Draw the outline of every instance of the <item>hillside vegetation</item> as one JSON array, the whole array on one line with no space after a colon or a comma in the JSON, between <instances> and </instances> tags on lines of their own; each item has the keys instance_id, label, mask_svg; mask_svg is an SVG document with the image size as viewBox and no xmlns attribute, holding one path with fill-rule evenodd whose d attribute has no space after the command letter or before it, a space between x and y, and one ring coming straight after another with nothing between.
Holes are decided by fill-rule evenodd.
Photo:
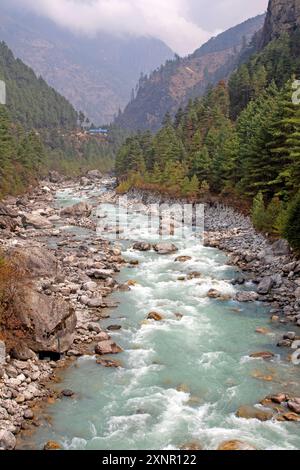
<instances>
[{"instance_id":1,"label":"hillside vegetation","mask_svg":"<svg viewBox=\"0 0 300 470\"><path fill-rule=\"evenodd\" d=\"M99 142L96 137L82 140L76 137L78 114L69 102L46 83L42 78L38 78L33 71L20 60L15 58L8 46L3 41L0 45L0 80L5 80L7 92L7 106L0 105L0 196L7 194L17 194L27 189L29 185L34 184L51 169L55 169L68 175L76 175L94 167L106 172L112 168L116 149L122 141L122 132L112 126L110 130L110 140L106 143Z\"/></svg>"},{"instance_id":2,"label":"hillside vegetation","mask_svg":"<svg viewBox=\"0 0 300 470\"><path fill-rule=\"evenodd\" d=\"M275 234L285 235L296 249L300 250L299 230L294 220L300 220L299 204L300 174L300 105L293 104L292 98L294 91L293 86L295 75L300 77L299 28L290 33L284 32L280 37L271 41L262 50L258 49L232 76L228 84L223 81L208 91L204 97L191 100L186 108L180 109L174 119L167 115L161 130L153 136L148 132L138 134L128 139L117 156L116 170L120 181L119 191L123 191L132 186L150 189L195 199L212 195L228 199L241 206L243 202L250 207L253 203L252 214L254 223L258 229Z\"/></svg>"}]
</instances>

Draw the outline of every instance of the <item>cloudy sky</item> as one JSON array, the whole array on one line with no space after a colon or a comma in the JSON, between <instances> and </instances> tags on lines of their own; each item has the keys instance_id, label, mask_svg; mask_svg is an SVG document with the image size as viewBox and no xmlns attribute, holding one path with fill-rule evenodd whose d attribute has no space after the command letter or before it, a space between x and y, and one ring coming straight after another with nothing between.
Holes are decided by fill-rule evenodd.
<instances>
[{"instance_id":1,"label":"cloudy sky","mask_svg":"<svg viewBox=\"0 0 300 470\"><path fill-rule=\"evenodd\" d=\"M269 0L253 0L249 1L241 0L37 0L11 0L12 2L36 12L53 20L60 25L81 33L91 35L101 31L117 34L129 34L149 36L153 36L164 41L175 51L183 55L191 52L212 36L219 32L237 24L242 21L265 11Z\"/></svg>"}]
</instances>

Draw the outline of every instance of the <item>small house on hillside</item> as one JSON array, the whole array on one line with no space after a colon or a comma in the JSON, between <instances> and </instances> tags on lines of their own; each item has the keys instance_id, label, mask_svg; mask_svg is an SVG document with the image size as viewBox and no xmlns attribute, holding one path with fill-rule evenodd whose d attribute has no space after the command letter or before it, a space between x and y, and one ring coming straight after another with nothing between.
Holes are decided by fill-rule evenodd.
<instances>
[{"instance_id":1,"label":"small house on hillside","mask_svg":"<svg viewBox=\"0 0 300 470\"><path fill-rule=\"evenodd\" d=\"M90 135L98 135L106 137L108 136L108 131L109 133L108 129L101 128L97 128L95 129L91 129L86 132Z\"/></svg>"}]
</instances>

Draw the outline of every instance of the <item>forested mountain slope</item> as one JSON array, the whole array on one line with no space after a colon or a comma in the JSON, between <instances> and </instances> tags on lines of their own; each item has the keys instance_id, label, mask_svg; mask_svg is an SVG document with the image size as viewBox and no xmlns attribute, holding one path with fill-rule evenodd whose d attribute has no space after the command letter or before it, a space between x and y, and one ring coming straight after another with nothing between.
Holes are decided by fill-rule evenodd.
<instances>
[{"instance_id":1,"label":"forested mountain slope","mask_svg":"<svg viewBox=\"0 0 300 470\"><path fill-rule=\"evenodd\" d=\"M107 170L112 168L115 148L119 143L120 134L117 129L111 129L111 135L112 143L101 143L95 138L77 138L77 113L71 104L51 87L41 78L37 78L34 72L19 59L15 59L10 49L2 42L0 46L0 80L5 80L7 92L7 105L0 105L0 196L10 193L19 193L35 182L50 169L55 169L70 174L81 172L86 169L95 168Z\"/></svg>"},{"instance_id":2,"label":"forested mountain slope","mask_svg":"<svg viewBox=\"0 0 300 470\"><path fill-rule=\"evenodd\" d=\"M294 0L287 0L281 12L284 18L291 18L292 26L287 29L285 20L281 33L276 22L276 34L270 33L271 40L262 48L257 46L255 53L231 76L228 85L224 80L208 91L204 97L195 99L183 110L179 110L174 119L166 115L162 129L153 137L150 132L140 133L128 139L118 154L116 170L120 180L119 191L125 191L132 186L165 192L169 194L195 199L200 198L209 199L213 196L240 205L243 201L250 207L253 203L252 214L255 227L266 232L286 236L294 248L300 252L300 88L294 77L300 77L300 30L295 23L294 11ZM268 26L278 2L271 0L266 22Z\"/></svg>"},{"instance_id":3,"label":"forested mountain slope","mask_svg":"<svg viewBox=\"0 0 300 470\"><path fill-rule=\"evenodd\" d=\"M141 77L136 97L129 103L122 114L117 118L116 123L132 130L156 130L160 127L165 114L169 111L173 116L180 106L186 106L189 99L204 94L209 84L215 84L220 80L228 77L235 68L240 56L240 52L249 42L255 33L262 28L265 16L260 15L241 24L223 33L209 41L191 55L185 58L178 58L168 62L147 77Z\"/></svg>"}]
</instances>

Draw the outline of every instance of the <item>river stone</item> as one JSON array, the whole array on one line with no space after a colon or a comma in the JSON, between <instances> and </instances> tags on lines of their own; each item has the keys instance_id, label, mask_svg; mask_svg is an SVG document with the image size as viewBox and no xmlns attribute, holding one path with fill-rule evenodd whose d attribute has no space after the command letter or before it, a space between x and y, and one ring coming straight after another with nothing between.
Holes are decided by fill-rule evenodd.
<instances>
[{"instance_id":1,"label":"river stone","mask_svg":"<svg viewBox=\"0 0 300 470\"><path fill-rule=\"evenodd\" d=\"M161 321L163 320L163 316L160 314L156 312L150 312L147 317L148 320Z\"/></svg>"},{"instance_id":2,"label":"river stone","mask_svg":"<svg viewBox=\"0 0 300 470\"><path fill-rule=\"evenodd\" d=\"M17 247L18 248L13 248L8 251L8 257L14 259L19 259L31 278L42 278L55 277L57 274L57 261L54 255L46 248L38 246L30 246L25 249Z\"/></svg>"},{"instance_id":3,"label":"river stone","mask_svg":"<svg viewBox=\"0 0 300 470\"><path fill-rule=\"evenodd\" d=\"M16 446L16 439L15 437L10 431L2 429L1 431L0 429L0 449L5 450L14 450Z\"/></svg>"},{"instance_id":4,"label":"river stone","mask_svg":"<svg viewBox=\"0 0 300 470\"><path fill-rule=\"evenodd\" d=\"M62 448L61 445L54 441L48 441L44 446L43 450L50 451L60 450Z\"/></svg>"},{"instance_id":5,"label":"river stone","mask_svg":"<svg viewBox=\"0 0 300 470\"><path fill-rule=\"evenodd\" d=\"M92 212L92 206L85 202L79 202L79 203L69 207L67 207L61 210L60 214L63 216L72 217L90 217L90 216Z\"/></svg>"},{"instance_id":6,"label":"river stone","mask_svg":"<svg viewBox=\"0 0 300 470\"><path fill-rule=\"evenodd\" d=\"M269 293L274 285L274 281L273 281L272 277L264 277L266 278L262 279L258 286L257 290L259 294L263 294L261 295L267 294Z\"/></svg>"},{"instance_id":7,"label":"river stone","mask_svg":"<svg viewBox=\"0 0 300 470\"><path fill-rule=\"evenodd\" d=\"M238 410L236 414L237 418L250 419L256 419L260 421L267 421L272 419L273 417L273 412L271 411L266 411L256 408L252 406L246 406L248 405L244 406L241 406Z\"/></svg>"},{"instance_id":8,"label":"river stone","mask_svg":"<svg viewBox=\"0 0 300 470\"><path fill-rule=\"evenodd\" d=\"M88 300L86 304L89 308L97 308L101 307L102 303L102 298L100 297L96 297L98 298L94 298L88 299Z\"/></svg>"},{"instance_id":9,"label":"river stone","mask_svg":"<svg viewBox=\"0 0 300 470\"><path fill-rule=\"evenodd\" d=\"M176 262L180 262L184 263L193 259L189 256L180 256L176 258L175 261Z\"/></svg>"},{"instance_id":10,"label":"river stone","mask_svg":"<svg viewBox=\"0 0 300 470\"><path fill-rule=\"evenodd\" d=\"M97 364L107 368L121 368L123 367L122 362L111 359L98 359L96 362Z\"/></svg>"},{"instance_id":11,"label":"river stone","mask_svg":"<svg viewBox=\"0 0 300 470\"><path fill-rule=\"evenodd\" d=\"M158 254L163 255L170 254L175 252L179 250L178 249L175 244L169 243L159 243L154 245L154 249Z\"/></svg>"},{"instance_id":12,"label":"river stone","mask_svg":"<svg viewBox=\"0 0 300 470\"><path fill-rule=\"evenodd\" d=\"M96 169L97 170L92 170L88 171L87 175L85 176L88 178L94 180L98 180L103 178L103 176L100 171Z\"/></svg>"},{"instance_id":13,"label":"river stone","mask_svg":"<svg viewBox=\"0 0 300 470\"><path fill-rule=\"evenodd\" d=\"M300 414L300 398L293 398L292 400L288 401L288 408L294 412L298 414Z\"/></svg>"},{"instance_id":14,"label":"river stone","mask_svg":"<svg viewBox=\"0 0 300 470\"><path fill-rule=\"evenodd\" d=\"M233 440L229 441L226 441L220 444L218 448L218 451L250 451L257 450L256 448L245 442L238 440Z\"/></svg>"},{"instance_id":15,"label":"river stone","mask_svg":"<svg viewBox=\"0 0 300 470\"><path fill-rule=\"evenodd\" d=\"M52 228L52 224L47 218L37 214L23 214L22 217L22 222L25 228L26 227L32 227L36 229L47 229Z\"/></svg>"},{"instance_id":16,"label":"river stone","mask_svg":"<svg viewBox=\"0 0 300 470\"><path fill-rule=\"evenodd\" d=\"M27 285L16 293L14 301L15 320L23 332L23 342L29 348L36 352L45 351L64 353L69 349L74 340L75 329L77 321L77 318L73 307L61 297L49 296L39 292L32 285ZM11 335L14 335L12 330Z\"/></svg>"},{"instance_id":17,"label":"river stone","mask_svg":"<svg viewBox=\"0 0 300 470\"><path fill-rule=\"evenodd\" d=\"M220 298L222 294L218 291L214 289L210 289L207 294L208 297L214 299Z\"/></svg>"},{"instance_id":18,"label":"river stone","mask_svg":"<svg viewBox=\"0 0 300 470\"><path fill-rule=\"evenodd\" d=\"M95 346L95 353L100 355L113 354L117 354L121 352L122 352L122 348L120 347L115 343L111 340L105 340L107 341L102 341Z\"/></svg>"},{"instance_id":19,"label":"river stone","mask_svg":"<svg viewBox=\"0 0 300 470\"><path fill-rule=\"evenodd\" d=\"M10 352L10 356L15 359L22 361L26 361L32 359L37 359L37 355L23 343L18 343L18 344L14 346L12 350Z\"/></svg>"},{"instance_id":20,"label":"river stone","mask_svg":"<svg viewBox=\"0 0 300 470\"><path fill-rule=\"evenodd\" d=\"M152 247L152 245L148 243L140 242L138 242L133 245L133 249L137 251L145 252L146 251L150 251Z\"/></svg>"},{"instance_id":21,"label":"river stone","mask_svg":"<svg viewBox=\"0 0 300 470\"><path fill-rule=\"evenodd\" d=\"M294 332L288 332L284 334L283 339L285 340L289 340L294 341L296 338L296 333Z\"/></svg>"},{"instance_id":22,"label":"river stone","mask_svg":"<svg viewBox=\"0 0 300 470\"><path fill-rule=\"evenodd\" d=\"M259 297L257 293L255 292L248 292L244 291L246 292L238 292L235 297L235 299L239 302L250 302L257 301Z\"/></svg>"},{"instance_id":23,"label":"river stone","mask_svg":"<svg viewBox=\"0 0 300 470\"><path fill-rule=\"evenodd\" d=\"M6 360L6 347L4 341L0 341L0 365L4 364Z\"/></svg>"},{"instance_id":24,"label":"river stone","mask_svg":"<svg viewBox=\"0 0 300 470\"><path fill-rule=\"evenodd\" d=\"M33 411L30 409L26 409L28 410L25 410L23 415L24 419L28 420L32 420L34 417Z\"/></svg>"},{"instance_id":25,"label":"river stone","mask_svg":"<svg viewBox=\"0 0 300 470\"><path fill-rule=\"evenodd\" d=\"M63 397L70 398L74 396L75 394L72 390L66 389L62 391L61 394Z\"/></svg>"},{"instance_id":26,"label":"river stone","mask_svg":"<svg viewBox=\"0 0 300 470\"><path fill-rule=\"evenodd\" d=\"M274 358L275 355L271 352L256 352L258 353L254 353L249 356L252 358L256 358L269 359Z\"/></svg>"}]
</instances>

